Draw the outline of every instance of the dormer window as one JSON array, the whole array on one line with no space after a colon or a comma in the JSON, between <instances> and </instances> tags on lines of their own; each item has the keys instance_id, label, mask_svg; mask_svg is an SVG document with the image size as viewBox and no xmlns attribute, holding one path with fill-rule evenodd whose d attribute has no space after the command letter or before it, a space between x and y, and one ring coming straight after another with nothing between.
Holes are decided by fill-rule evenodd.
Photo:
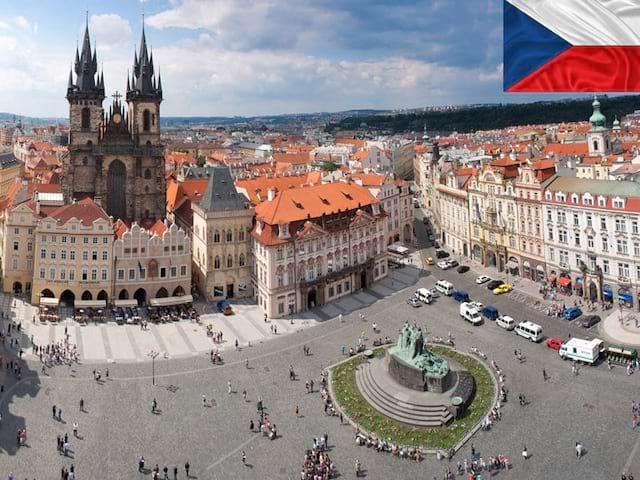
<instances>
[{"instance_id":1,"label":"dormer window","mask_svg":"<svg viewBox=\"0 0 640 480\"><path fill-rule=\"evenodd\" d=\"M606 205L606 197L602 196L599 196L598 199L598 206L601 207L605 207Z\"/></svg>"},{"instance_id":2,"label":"dormer window","mask_svg":"<svg viewBox=\"0 0 640 480\"><path fill-rule=\"evenodd\" d=\"M545 194L546 200L552 200L552 193L549 191L548 190Z\"/></svg>"},{"instance_id":3,"label":"dormer window","mask_svg":"<svg viewBox=\"0 0 640 480\"><path fill-rule=\"evenodd\" d=\"M578 202L578 195L575 193L573 193L571 197L571 201L573 204L577 204Z\"/></svg>"},{"instance_id":4,"label":"dormer window","mask_svg":"<svg viewBox=\"0 0 640 480\"><path fill-rule=\"evenodd\" d=\"M282 239L285 239L290 237L289 230L289 225L290 224L286 223L284 224L280 224L278 227L278 237Z\"/></svg>"},{"instance_id":5,"label":"dormer window","mask_svg":"<svg viewBox=\"0 0 640 480\"><path fill-rule=\"evenodd\" d=\"M591 194L587 193L586 193L582 195L582 200L585 206L586 205L591 206L594 204L594 200Z\"/></svg>"},{"instance_id":6,"label":"dormer window","mask_svg":"<svg viewBox=\"0 0 640 480\"><path fill-rule=\"evenodd\" d=\"M619 197L615 197L612 202L613 208L620 209L624 209L625 205L624 199L623 199Z\"/></svg>"},{"instance_id":7,"label":"dormer window","mask_svg":"<svg viewBox=\"0 0 640 480\"><path fill-rule=\"evenodd\" d=\"M259 236L262 232L263 226L262 222L258 221L256 224L256 232Z\"/></svg>"},{"instance_id":8,"label":"dormer window","mask_svg":"<svg viewBox=\"0 0 640 480\"><path fill-rule=\"evenodd\" d=\"M566 196L564 193L558 192L556 194L556 201L561 202L566 202Z\"/></svg>"}]
</instances>

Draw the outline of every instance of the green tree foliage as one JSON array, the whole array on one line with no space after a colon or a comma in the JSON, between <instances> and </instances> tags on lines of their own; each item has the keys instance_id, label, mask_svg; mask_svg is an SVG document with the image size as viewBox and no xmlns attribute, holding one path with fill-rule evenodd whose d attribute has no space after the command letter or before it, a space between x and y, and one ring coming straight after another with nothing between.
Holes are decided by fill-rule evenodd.
<instances>
[{"instance_id":1,"label":"green tree foliage","mask_svg":"<svg viewBox=\"0 0 640 480\"><path fill-rule=\"evenodd\" d=\"M366 124L366 131L391 134L414 132L421 132L426 124L430 131L447 132L455 131L463 133L503 128L511 126L518 126L565 122L587 121L592 113L592 98L586 99L553 101L518 104L501 104L470 107L447 111L438 111L388 115L349 117L339 122L327 125L326 130L331 133L362 130L362 125ZM607 117L609 123L613 121L615 115L619 118L640 108L640 96L601 97L602 111Z\"/></svg>"}]
</instances>

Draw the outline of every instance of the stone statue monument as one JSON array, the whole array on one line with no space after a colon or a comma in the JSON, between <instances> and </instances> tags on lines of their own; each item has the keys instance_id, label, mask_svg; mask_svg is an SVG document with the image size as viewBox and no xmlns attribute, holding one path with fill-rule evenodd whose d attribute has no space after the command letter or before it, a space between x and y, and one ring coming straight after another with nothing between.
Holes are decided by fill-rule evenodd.
<instances>
[{"instance_id":1,"label":"stone statue monument","mask_svg":"<svg viewBox=\"0 0 640 480\"><path fill-rule=\"evenodd\" d=\"M450 370L447 360L439 357L425 347L424 337L422 331L419 327L411 327L407 321L401 331L397 344L389 349L386 357L390 375L399 383L404 386L415 390L441 393L449 387L451 380Z\"/></svg>"}]
</instances>

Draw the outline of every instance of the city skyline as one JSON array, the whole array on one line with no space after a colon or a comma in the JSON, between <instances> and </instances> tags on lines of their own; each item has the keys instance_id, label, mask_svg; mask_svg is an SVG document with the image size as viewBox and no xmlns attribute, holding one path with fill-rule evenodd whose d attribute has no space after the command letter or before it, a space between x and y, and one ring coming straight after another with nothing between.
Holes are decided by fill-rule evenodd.
<instances>
[{"instance_id":1,"label":"city skyline","mask_svg":"<svg viewBox=\"0 0 640 480\"><path fill-rule=\"evenodd\" d=\"M87 8L91 36L97 47L100 69L104 68L106 93L123 92L141 32L143 9L149 44L162 77L165 93L164 116L206 115L211 116L258 115L371 108L394 109L436 105L532 100L540 97L506 95L502 94L501 3L496 0L484 0L485 7L479 14L476 2L465 0L454 11L441 1L397 2L362 0L346 6L332 0L302 4L279 0L268 3L221 0L184 0L135 2L119 0L107 5L91 0L82 7L66 1L69 8L58 9L32 1L10 4L0 18L0 64L7 73L2 81L4 101L1 110L22 115L66 117L65 86L76 43L81 42Z\"/></svg>"}]
</instances>

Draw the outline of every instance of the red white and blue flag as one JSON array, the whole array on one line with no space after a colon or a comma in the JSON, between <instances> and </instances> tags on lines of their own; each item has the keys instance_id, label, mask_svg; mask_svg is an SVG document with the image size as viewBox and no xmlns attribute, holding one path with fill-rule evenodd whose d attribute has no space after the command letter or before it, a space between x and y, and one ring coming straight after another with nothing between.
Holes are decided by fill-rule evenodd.
<instances>
[{"instance_id":1,"label":"red white and blue flag","mask_svg":"<svg viewBox=\"0 0 640 480\"><path fill-rule=\"evenodd\" d=\"M623 92L640 91L640 0L504 0L504 91L509 92Z\"/></svg>"}]
</instances>

